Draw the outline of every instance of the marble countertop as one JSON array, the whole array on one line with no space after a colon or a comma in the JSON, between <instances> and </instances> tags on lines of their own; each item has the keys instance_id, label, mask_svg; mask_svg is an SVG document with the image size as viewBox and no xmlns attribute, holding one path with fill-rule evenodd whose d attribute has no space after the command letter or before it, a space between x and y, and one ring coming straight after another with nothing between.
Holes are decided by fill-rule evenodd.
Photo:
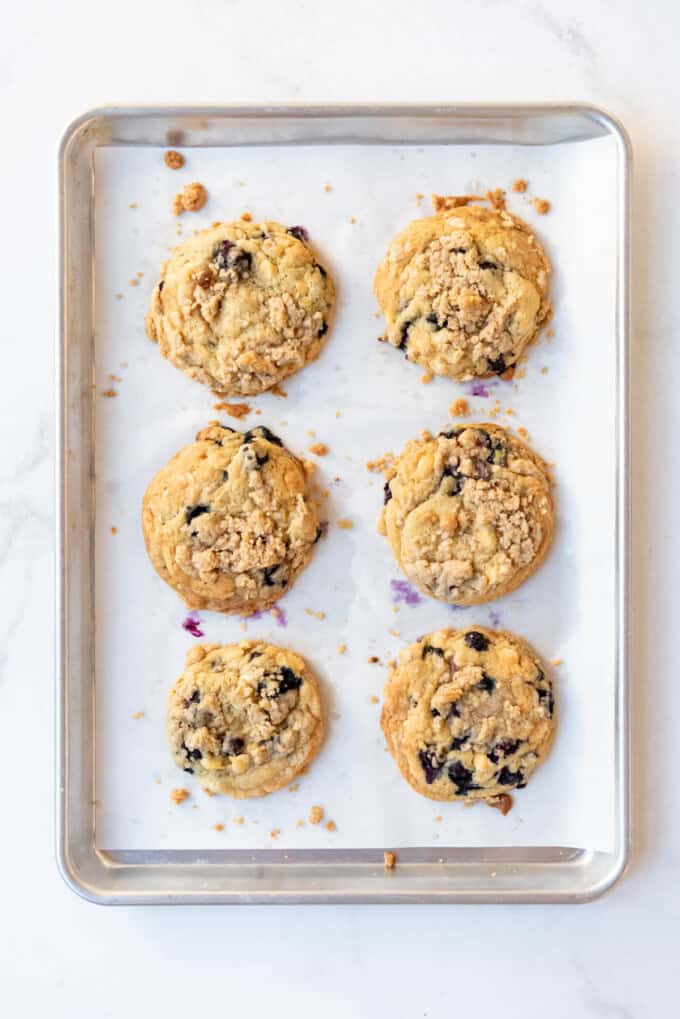
<instances>
[{"instance_id":1,"label":"marble countertop","mask_svg":"<svg viewBox=\"0 0 680 1019\"><path fill-rule=\"evenodd\" d=\"M676 110L679 8L668 0L607 4L599 0L480 0L475 6L456 0L288 3L203 0L121 1L105 15L80 0L27 0L6 9L0 39L0 100L3 116L3 337L0 551L0 711L5 769L0 867L0 978L7 1015L79 1018L157 1014L263 1015L404 1017L460 1015L624 1019L671 1015L680 919L680 825L673 757L680 720L680 690L674 671L674 610L680 557L676 533L680 490L677 444L680 410L676 392L680 299L674 275L680 237L668 209L678 189L680 129ZM79 900L63 883L54 865L52 791L54 324L56 145L66 123L87 108L113 103L309 101L581 101L601 105L621 118L632 137L635 159L634 357L635 849L629 872L611 894L580 907L412 907L105 909Z\"/></svg>"}]
</instances>

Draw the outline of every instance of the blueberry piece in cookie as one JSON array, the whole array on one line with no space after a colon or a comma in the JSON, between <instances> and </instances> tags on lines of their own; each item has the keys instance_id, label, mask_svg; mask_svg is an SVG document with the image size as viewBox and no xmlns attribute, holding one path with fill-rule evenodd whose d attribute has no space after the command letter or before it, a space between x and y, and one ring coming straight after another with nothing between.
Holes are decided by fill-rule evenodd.
<instances>
[{"instance_id":1,"label":"blueberry piece in cookie","mask_svg":"<svg viewBox=\"0 0 680 1019\"><path fill-rule=\"evenodd\" d=\"M311 762L321 746L324 736L324 721L317 680L305 660L294 652L259 641L243 641L236 645L205 644L194 646L187 655L184 670L170 692L167 708L167 731L171 751L177 766L196 776L205 789L237 798L260 797L285 786Z\"/></svg>"},{"instance_id":2,"label":"blueberry piece in cookie","mask_svg":"<svg viewBox=\"0 0 680 1019\"><path fill-rule=\"evenodd\" d=\"M472 631L445 629L426 635L403 651L398 663L392 663L383 695L382 727L389 749L406 781L418 792L432 799L498 802L497 798L515 788L522 789L551 747L555 726L551 705L552 687L535 652L520 638L510 633L477 627ZM470 644L469 635L475 634L477 647ZM443 654L431 653L436 648Z\"/></svg>"}]
</instances>

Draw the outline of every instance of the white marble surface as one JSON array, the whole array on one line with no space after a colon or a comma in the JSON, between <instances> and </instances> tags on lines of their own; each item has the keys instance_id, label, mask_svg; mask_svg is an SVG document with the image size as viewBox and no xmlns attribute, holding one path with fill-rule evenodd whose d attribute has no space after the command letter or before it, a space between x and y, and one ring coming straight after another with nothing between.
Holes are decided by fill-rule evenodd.
<instances>
[{"instance_id":1,"label":"white marble surface","mask_svg":"<svg viewBox=\"0 0 680 1019\"><path fill-rule=\"evenodd\" d=\"M675 532L680 501L677 443L680 410L676 395L680 302L674 273L680 250L674 209L678 186L677 49L680 11L674 3L590 0L453 2L253 2L219 0L119 2L108 9L70 0L57 4L27 0L4 8L0 38L0 105L2 112L3 343L0 550L0 714L5 772L0 850L0 982L4 1015L115 1018L163 1011L172 1015L300 1015L398 1017L463 1015L627 1019L674 1015L680 903L677 874L680 837L675 756L680 702L673 649L679 555ZM55 146L65 122L86 108L109 102L360 100L500 101L575 100L599 103L622 117L632 137L636 160L635 366L636 848L630 873L604 900L582 907L388 907L104 910L79 900L61 883L52 858L52 507Z\"/></svg>"}]
</instances>

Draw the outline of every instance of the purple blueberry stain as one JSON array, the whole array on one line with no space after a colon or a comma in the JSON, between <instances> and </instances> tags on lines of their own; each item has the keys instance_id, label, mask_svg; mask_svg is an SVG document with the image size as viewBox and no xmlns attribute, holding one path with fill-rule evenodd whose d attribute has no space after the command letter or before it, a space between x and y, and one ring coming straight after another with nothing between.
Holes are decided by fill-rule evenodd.
<instances>
[{"instance_id":1,"label":"purple blueberry stain","mask_svg":"<svg viewBox=\"0 0 680 1019\"><path fill-rule=\"evenodd\" d=\"M392 592L392 599L395 604L403 603L409 606L414 606L420 604L423 599L408 581L399 579L391 579L390 584Z\"/></svg>"},{"instance_id":2,"label":"purple blueberry stain","mask_svg":"<svg viewBox=\"0 0 680 1019\"><path fill-rule=\"evenodd\" d=\"M286 628L288 626L288 622L287 615L285 610L275 605L276 610L275 617L277 624L280 627Z\"/></svg>"},{"instance_id":3,"label":"purple blueberry stain","mask_svg":"<svg viewBox=\"0 0 680 1019\"><path fill-rule=\"evenodd\" d=\"M497 610L491 609L489 612L489 619L491 626L495 628L499 626L501 618L500 614Z\"/></svg>"},{"instance_id":4,"label":"purple blueberry stain","mask_svg":"<svg viewBox=\"0 0 680 1019\"><path fill-rule=\"evenodd\" d=\"M492 395L489 390L497 385L498 383L494 381L490 382L477 381L470 383L466 391L468 395L477 397L488 398Z\"/></svg>"},{"instance_id":5,"label":"purple blueberry stain","mask_svg":"<svg viewBox=\"0 0 680 1019\"><path fill-rule=\"evenodd\" d=\"M200 627L200 615L194 611L189 613L182 623L182 628L196 638L200 638L204 636L204 632Z\"/></svg>"}]
</instances>

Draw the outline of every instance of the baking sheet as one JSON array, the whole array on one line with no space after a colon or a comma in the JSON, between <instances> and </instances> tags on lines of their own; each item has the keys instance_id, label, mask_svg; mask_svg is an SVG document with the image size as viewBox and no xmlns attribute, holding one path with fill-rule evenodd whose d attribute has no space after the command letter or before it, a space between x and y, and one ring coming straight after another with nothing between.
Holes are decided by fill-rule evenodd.
<instances>
[{"instance_id":1,"label":"baking sheet","mask_svg":"<svg viewBox=\"0 0 680 1019\"><path fill-rule=\"evenodd\" d=\"M610 851L614 841L615 625L615 285L616 252L615 139L549 147L467 146L318 146L191 149L182 172L166 170L160 149L121 147L96 151L95 269L96 275L96 845L103 849L292 849L448 846L572 846ZM201 180L211 193L206 209L181 219L183 233L243 213L305 226L336 279L338 313L322 358L283 385L289 397L257 396L244 428L266 423L299 455L314 441L326 441L331 453L318 462L318 481L331 492L325 505L329 528L308 569L281 603L287 626L268 615L253 621L200 612L204 640L227 642L254 635L295 648L309 660L323 682L329 718L328 742L295 793L283 790L262 800L240 801L206 797L195 780L173 766L165 743L165 697L195 639L181 627L187 613L175 593L156 576L146 558L139 521L141 497L153 473L213 417L215 397L165 362L144 335L143 316L159 266L178 237L170 209L175 191L190 180ZM554 201L550 215L538 217L525 197L509 194L509 208L534 223L554 262L555 339L531 350L522 379L488 386L489 398L470 396L470 386L441 378L423 386L420 369L375 340L382 328L371 291L372 274L391 236L415 216L429 213L429 203L416 204L415 193L459 193L509 185L517 177L529 177L532 193ZM382 499L382 477L368 473L364 464L428 428L435 432L449 421L448 406L464 394L474 411L468 421L484 421L496 398L516 415L497 419L527 429L532 446L555 465L558 530L552 551L540 571L517 591L486 606L458 610L424 597L415 606L399 600L391 582L402 578L375 526ZM554 749L505 818L492 809L428 801L409 789L386 752L378 722L385 669L367 661L374 654L384 663L423 632L476 622L508 628L527 638L546 659L564 659L554 671L560 723ZM319 803L337 827L295 825ZM192 796L179 807L169 801L172 787L187 787ZM351 531L336 527L342 517L354 521ZM112 386L116 399L100 395ZM323 621L304 611L325 612Z\"/></svg>"}]
</instances>

